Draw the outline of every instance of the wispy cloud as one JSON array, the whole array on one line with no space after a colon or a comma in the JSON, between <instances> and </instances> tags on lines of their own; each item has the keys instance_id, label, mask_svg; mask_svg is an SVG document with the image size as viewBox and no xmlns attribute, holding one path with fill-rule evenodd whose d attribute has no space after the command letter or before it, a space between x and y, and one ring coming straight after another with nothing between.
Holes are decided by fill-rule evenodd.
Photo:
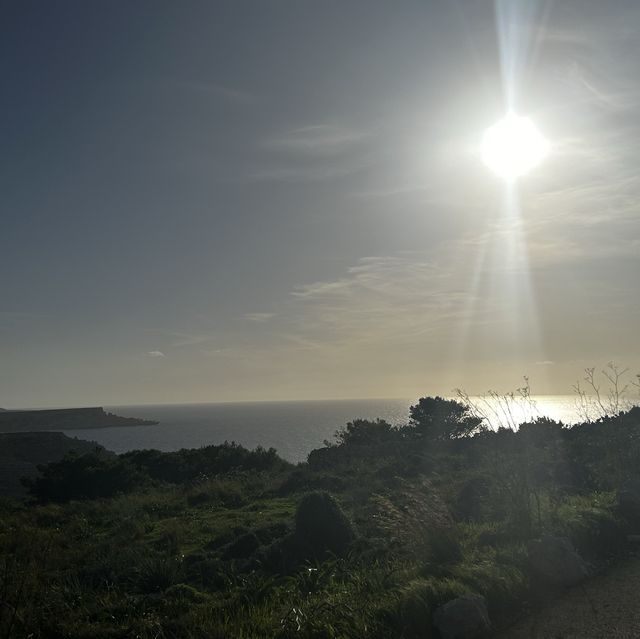
<instances>
[{"instance_id":1,"label":"wispy cloud","mask_svg":"<svg viewBox=\"0 0 640 639\"><path fill-rule=\"evenodd\" d=\"M152 331L153 332L170 338L170 346L174 348L193 346L215 341L216 337L210 333L200 332L194 332L178 330L169 330L160 329Z\"/></svg>"},{"instance_id":2,"label":"wispy cloud","mask_svg":"<svg viewBox=\"0 0 640 639\"><path fill-rule=\"evenodd\" d=\"M277 166L270 168L257 169L249 174L249 178L256 181L299 182L314 182L341 178L349 176L359 172L365 169L369 166L369 162L361 162L357 163L349 163L329 165L293 166Z\"/></svg>"},{"instance_id":3,"label":"wispy cloud","mask_svg":"<svg viewBox=\"0 0 640 639\"><path fill-rule=\"evenodd\" d=\"M255 312L251 313L245 313L242 318L253 322L262 323L266 322L275 316L275 313L263 312Z\"/></svg>"},{"instance_id":4,"label":"wispy cloud","mask_svg":"<svg viewBox=\"0 0 640 639\"><path fill-rule=\"evenodd\" d=\"M427 194L433 190L431 186L423 184L400 184L388 186L387 188L377 188L353 192L351 197L366 199L381 199L406 196L412 196L418 194Z\"/></svg>"},{"instance_id":5,"label":"wispy cloud","mask_svg":"<svg viewBox=\"0 0 640 639\"><path fill-rule=\"evenodd\" d=\"M369 134L361 131L325 124L317 124L290 130L280 136L269 139L264 143L266 147L275 150L283 151L288 153L301 154L313 156L333 156L341 154L353 148L356 144L369 136Z\"/></svg>"},{"instance_id":6,"label":"wispy cloud","mask_svg":"<svg viewBox=\"0 0 640 639\"><path fill-rule=\"evenodd\" d=\"M147 354L149 357L156 358L163 358L167 356L161 351L157 350L151 350L153 351L148 351Z\"/></svg>"},{"instance_id":7,"label":"wispy cloud","mask_svg":"<svg viewBox=\"0 0 640 639\"><path fill-rule=\"evenodd\" d=\"M315 343L326 341L352 343L367 341L406 341L421 336L425 339L438 334L444 323L462 321L467 313L472 292L467 289L457 273L443 269L423 255L365 257L348 270L344 277L333 281L322 281L299 287L291 293L303 309L299 322L303 337Z\"/></svg>"},{"instance_id":8,"label":"wispy cloud","mask_svg":"<svg viewBox=\"0 0 640 639\"><path fill-rule=\"evenodd\" d=\"M342 178L366 169L372 162L364 143L370 136L369 132L327 124L314 124L302 127L294 128L268 138L262 143L262 147L268 154L263 166L253 170L248 177L253 180L292 182L311 182Z\"/></svg>"},{"instance_id":9,"label":"wispy cloud","mask_svg":"<svg viewBox=\"0 0 640 639\"><path fill-rule=\"evenodd\" d=\"M248 104L256 100L256 96L249 92L233 87L218 83L196 82L184 82L180 81L175 83L175 85L186 90L196 92L207 97L222 99L236 103Z\"/></svg>"}]
</instances>

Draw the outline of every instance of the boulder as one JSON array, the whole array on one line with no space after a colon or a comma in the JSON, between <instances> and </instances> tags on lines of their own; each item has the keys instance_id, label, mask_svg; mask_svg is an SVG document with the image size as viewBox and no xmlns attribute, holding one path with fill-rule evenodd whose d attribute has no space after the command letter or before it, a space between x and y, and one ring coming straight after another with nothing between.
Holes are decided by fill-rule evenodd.
<instances>
[{"instance_id":1,"label":"boulder","mask_svg":"<svg viewBox=\"0 0 640 639\"><path fill-rule=\"evenodd\" d=\"M546 536L538 540L533 540L528 543L528 553L530 565L534 575L544 581L561 586L570 586L578 583L587 577L589 573L587 564L574 549L569 539L565 537Z\"/></svg>"},{"instance_id":2,"label":"boulder","mask_svg":"<svg viewBox=\"0 0 640 639\"><path fill-rule=\"evenodd\" d=\"M487 610L485 598L479 595L462 595L437 608L433 615L433 624L439 632L442 639L479 639L489 635L491 626Z\"/></svg>"},{"instance_id":3,"label":"boulder","mask_svg":"<svg viewBox=\"0 0 640 639\"><path fill-rule=\"evenodd\" d=\"M617 494L619 510L620 514L624 517L631 526L633 530L640 530L640 478L633 478L625 483L620 489Z\"/></svg>"}]
</instances>

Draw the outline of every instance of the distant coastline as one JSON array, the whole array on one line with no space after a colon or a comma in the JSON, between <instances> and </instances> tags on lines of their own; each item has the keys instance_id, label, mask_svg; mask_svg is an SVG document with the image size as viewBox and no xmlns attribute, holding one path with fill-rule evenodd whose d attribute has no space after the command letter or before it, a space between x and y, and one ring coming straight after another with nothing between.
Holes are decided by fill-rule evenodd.
<instances>
[{"instance_id":1,"label":"distant coastline","mask_svg":"<svg viewBox=\"0 0 640 639\"><path fill-rule=\"evenodd\" d=\"M17 432L79 430L118 427L145 426L156 425L158 421L151 420L134 417L123 417L107 412L101 407L94 407L90 408L55 409L43 410L0 410L0 433Z\"/></svg>"}]
</instances>

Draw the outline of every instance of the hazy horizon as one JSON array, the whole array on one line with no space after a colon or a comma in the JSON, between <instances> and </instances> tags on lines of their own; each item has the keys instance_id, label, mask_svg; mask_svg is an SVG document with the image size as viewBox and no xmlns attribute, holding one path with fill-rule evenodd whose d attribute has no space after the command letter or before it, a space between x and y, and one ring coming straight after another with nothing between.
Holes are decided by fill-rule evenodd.
<instances>
[{"instance_id":1,"label":"hazy horizon","mask_svg":"<svg viewBox=\"0 0 640 639\"><path fill-rule=\"evenodd\" d=\"M336 402L383 402L388 401L401 402L407 402L407 407L419 399L419 394L414 397L335 397L287 399L283 398L267 399L250 399L230 401L219 401L167 402L116 404L106 402L90 404L81 404L13 406L0 406L4 410L49 410L73 408L90 408L101 407L108 411L123 408L131 408L185 406L260 404L280 404ZM574 392L561 394L532 394L530 398L533 402L545 399L556 399L563 398L567 400L578 400L578 396ZM468 396L471 399L490 399L488 392ZM447 399L465 401L453 392L441 396ZM523 402L528 401L515 394L515 401ZM423 393L422 396L434 396L438 394ZM504 393L515 392L515 388ZM631 396L626 397L631 400L636 399ZM588 398L593 399L593 393Z\"/></svg>"},{"instance_id":2,"label":"hazy horizon","mask_svg":"<svg viewBox=\"0 0 640 639\"><path fill-rule=\"evenodd\" d=\"M38 1L4 2L0 27L0 75L5 98L0 104L2 231L0 238L0 407L73 406L445 396L459 386L472 394L514 391L528 375L533 395L568 395L586 367L601 369L610 361L639 372L640 181L636 174L640 151L639 4L628 0L605 4L592 0L402 1L222 0L211 3ZM493 174L482 161L483 133L511 110L530 118L550 145L545 160L513 184Z\"/></svg>"}]
</instances>

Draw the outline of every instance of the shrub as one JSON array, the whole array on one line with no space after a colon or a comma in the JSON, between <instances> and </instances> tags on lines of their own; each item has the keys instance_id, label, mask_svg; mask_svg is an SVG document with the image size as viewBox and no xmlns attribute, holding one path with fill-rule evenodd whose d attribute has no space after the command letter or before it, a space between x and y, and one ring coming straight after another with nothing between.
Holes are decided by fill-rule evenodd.
<instances>
[{"instance_id":1,"label":"shrub","mask_svg":"<svg viewBox=\"0 0 640 639\"><path fill-rule=\"evenodd\" d=\"M261 545L260 541L256 534L252 531L240 536L231 543L225 550L224 557L230 559L238 559L250 557Z\"/></svg>"},{"instance_id":2,"label":"shrub","mask_svg":"<svg viewBox=\"0 0 640 639\"><path fill-rule=\"evenodd\" d=\"M430 637L432 612L439 606L457 597L468 593L469 589L465 585L454 579L450 578L437 579L433 578L411 580L399 593L399 618L396 623L402 628L402 636L409 638Z\"/></svg>"},{"instance_id":3,"label":"shrub","mask_svg":"<svg viewBox=\"0 0 640 639\"><path fill-rule=\"evenodd\" d=\"M259 446L254 450L249 450L233 442L226 442L220 445L211 445L196 449L184 449L172 452L162 452L155 450L136 450L126 453L121 456L154 479L172 483L179 483L197 481L231 472L246 471L258 472L265 471L275 472L290 468L291 464L281 459L273 448L265 449Z\"/></svg>"},{"instance_id":4,"label":"shrub","mask_svg":"<svg viewBox=\"0 0 640 639\"><path fill-rule=\"evenodd\" d=\"M317 490L326 490L334 493L339 492L343 492L349 487L349 483L342 477L335 473L322 470L322 463L318 464L319 459L324 451L331 453L338 448L324 448L312 451L309 455L309 467L303 467L297 468L288 474L284 480L276 487L275 492L278 495L283 496L295 493L302 493Z\"/></svg>"},{"instance_id":5,"label":"shrub","mask_svg":"<svg viewBox=\"0 0 640 639\"><path fill-rule=\"evenodd\" d=\"M373 445L384 444L394 440L398 440L401 434L399 430L384 420L378 418L374 421L363 419L356 419L349 423L342 429L337 431L335 435L338 445Z\"/></svg>"},{"instance_id":6,"label":"shrub","mask_svg":"<svg viewBox=\"0 0 640 639\"><path fill-rule=\"evenodd\" d=\"M309 552L307 546L298 537L295 533L290 533L281 538L277 539L268 545L262 546L256 554L258 563L269 572L277 574L289 574L297 568L308 558Z\"/></svg>"},{"instance_id":7,"label":"shrub","mask_svg":"<svg viewBox=\"0 0 640 639\"><path fill-rule=\"evenodd\" d=\"M183 530L178 520L176 520L169 525L161 534L157 543L159 550L166 552L170 556L174 557L180 555L182 543Z\"/></svg>"},{"instance_id":8,"label":"shrub","mask_svg":"<svg viewBox=\"0 0 640 639\"><path fill-rule=\"evenodd\" d=\"M210 590L226 590L229 586L229 575L224 571L220 560L211 554L202 552L197 552L186 556L184 561L185 575L188 581Z\"/></svg>"},{"instance_id":9,"label":"shrub","mask_svg":"<svg viewBox=\"0 0 640 639\"><path fill-rule=\"evenodd\" d=\"M91 499L107 497L131 491L146 479L127 460L104 455L98 451L80 456L71 452L60 461L38 467L42 476L24 482L30 492L38 501L45 502L51 501L62 502L77 499Z\"/></svg>"},{"instance_id":10,"label":"shrub","mask_svg":"<svg viewBox=\"0 0 640 639\"><path fill-rule=\"evenodd\" d=\"M453 527L441 527L432 529L428 535L427 547L429 564L433 566L444 566L452 564L460 560L462 554L462 550L460 542L460 535L458 529Z\"/></svg>"},{"instance_id":11,"label":"shrub","mask_svg":"<svg viewBox=\"0 0 640 639\"><path fill-rule=\"evenodd\" d=\"M445 441L470 436L482 429L482 419L473 415L470 408L455 400L449 400L439 397L419 398L418 404L410 407L410 424L413 428L413 434L426 439L438 441Z\"/></svg>"},{"instance_id":12,"label":"shrub","mask_svg":"<svg viewBox=\"0 0 640 639\"><path fill-rule=\"evenodd\" d=\"M243 491L243 484L237 479L233 480L211 479L191 487L187 490L186 497L189 506L197 506L205 504L219 504L225 507L236 508L246 504L247 498Z\"/></svg>"},{"instance_id":13,"label":"shrub","mask_svg":"<svg viewBox=\"0 0 640 639\"><path fill-rule=\"evenodd\" d=\"M579 553L588 557L606 557L620 554L626 547L626 536L622 525L615 517L612 512L604 508L572 506L569 504L560 509L559 520L556 524L559 533L569 537Z\"/></svg>"},{"instance_id":14,"label":"shrub","mask_svg":"<svg viewBox=\"0 0 640 639\"><path fill-rule=\"evenodd\" d=\"M192 603L202 603L206 601L206 595L200 592L192 586L184 583L179 583L173 585L166 589L163 595L167 600L177 600Z\"/></svg>"},{"instance_id":15,"label":"shrub","mask_svg":"<svg viewBox=\"0 0 640 639\"><path fill-rule=\"evenodd\" d=\"M331 494L324 492L313 492L304 496L298 505L295 515L295 535L311 552L315 556L322 555L329 551L338 555L343 554L355 536L352 525L340 506Z\"/></svg>"},{"instance_id":16,"label":"shrub","mask_svg":"<svg viewBox=\"0 0 640 639\"><path fill-rule=\"evenodd\" d=\"M514 546L510 551L504 550L500 552L488 552L467 557L451 569L452 576L458 581L464 584L470 590L486 597L490 613L496 613L500 614L517 606L527 590L528 582L524 569L525 562L523 546Z\"/></svg>"},{"instance_id":17,"label":"shrub","mask_svg":"<svg viewBox=\"0 0 640 639\"><path fill-rule=\"evenodd\" d=\"M480 521L484 518L486 507L485 503L488 498L492 487L488 478L476 473L463 480L457 490L452 497L452 509L457 518L463 521Z\"/></svg>"},{"instance_id":18,"label":"shrub","mask_svg":"<svg viewBox=\"0 0 640 639\"><path fill-rule=\"evenodd\" d=\"M158 556L145 558L139 565L137 571L137 585L141 592L146 593L151 593L163 591L177 583L181 582L183 575L183 564L179 558L170 558Z\"/></svg>"}]
</instances>

